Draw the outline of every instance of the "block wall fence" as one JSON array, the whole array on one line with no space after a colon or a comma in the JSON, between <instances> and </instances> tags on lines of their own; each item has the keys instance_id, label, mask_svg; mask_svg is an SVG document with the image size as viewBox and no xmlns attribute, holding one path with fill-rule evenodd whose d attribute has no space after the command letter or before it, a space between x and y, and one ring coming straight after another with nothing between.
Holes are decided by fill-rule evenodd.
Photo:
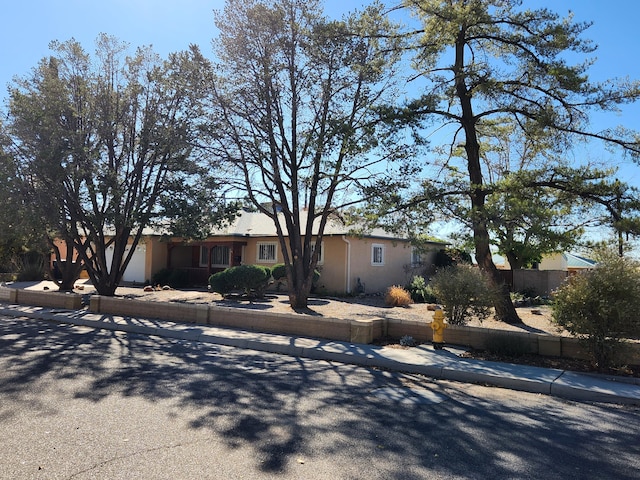
<instances>
[{"instance_id":1,"label":"block wall fence","mask_svg":"<svg viewBox=\"0 0 640 480\"><path fill-rule=\"evenodd\" d=\"M428 322L380 318L351 320L296 314L266 312L247 309L201 304L158 302L91 295L88 310L94 313L154 319L175 322L227 327L245 330L301 336L347 342L368 344L386 337L398 339L408 334L420 342L431 342L432 331ZM576 338L554 336L525 332L501 331L494 329L448 325L444 333L445 343L483 349L498 336L502 340L524 346L529 353L547 356L587 359L588 355ZM76 294L0 288L0 302L75 310L82 310L82 297ZM640 343L631 344L628 359L629 364L640 365Z\"/></svg>"}]
</instances>

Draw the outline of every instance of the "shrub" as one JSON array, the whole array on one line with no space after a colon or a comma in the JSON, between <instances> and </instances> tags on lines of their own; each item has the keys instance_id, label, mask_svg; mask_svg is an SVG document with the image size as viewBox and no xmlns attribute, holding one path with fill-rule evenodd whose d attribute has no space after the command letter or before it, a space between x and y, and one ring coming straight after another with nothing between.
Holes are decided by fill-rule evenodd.
<instances>
[{"instance_id":1,"label":"shrub","mask_svg":"<svg viewBox=\"0 0 640 480\"><path fill-rule=\"evenodd\" d=\"M595 269L569 278L554 294L553 317L556 323L580 338L591 354L597 368L604 369L614 366L622 360L622 348L625 337L634 337L640 333L640 322L637 315L640 310L640 262L608 252L602 254L600 261Z\"/></svg>"},{"instance_id":2,"label":"shrub","mask_svg":"<svg viewBox=\"0 0 640 480\"><path fill-rule=\"evenodd\" d=\"M188 272L184 270L164 268L153 275L151 282L154 285L168 285L174 288L183 288L189 286L189 277Z\"/></svg>"},{"instance_id":3,"label":"shrub","mask_svg":"<svg viewBox=\"0 0 640 480\"><path fill-rule=\"evenodd\" d=\"M400 338L399 343L402 346L409 347L413 347L417 344L415 340L412 336L408 335L404 335L404 336Z\"/></svg>"},{"instance_id":4,"label":"shrub","mask_svg":"<svg viewBox=\"0 0 640 480\"><path fill-rule=\"evenodd\" d=\"M262 297L271 280L271 269L269 268L257 265L242 265L229 268L215 274L209 278L209 283L210 289L223 295L229 293L233 290L242 290L244 294L248 295L252 294Z\"/></svg>"},{"instance_id":5,"label":"shrub","mask_svg":"<svg viewBox=\"0 0 640 480\"><path fill-rule=\"evenodd\" d=\"M42 281L45 277L45 271L46 263L42 255L32 252L22 256L18 262L18 268L17 281Z\"/></svg>"},{"instance_id":6,"label":"shrub","mask_svg":"<svg viewBox=\"0 0 640 480\"><path fill-rule=\"evenodd\" d=\"M172 271L172 269L167 268L163 268L157 272L152 276L151 283L154 285L163 285L167 284Z\"/></svg>"},{"instance_id":7,"label":"shrub","mask_svg":"<svg viewBox=\"0 0 640 480\"><path fill-rule=\"evenodd\" d=\"M460 264L472 264L471 254L459 248L445 248L447 249L442 249L437 252L434 261L434 265L438 268L442 268Z\"/></svg>"},{"instance_id":8,"label":"shrub","mask_svg":"<svg viewBox=\"0 0 640 480\"><path fill-rule=\"evenodd\" d=\"M407 288L410 294L412 301L416 303L434 303L436 300L431 288L427 283L423 276L414 276L412 282Z\"/></svg>"},{"instance_id":9,"label":"shrub","mask_svg":"<svg viewBox=\"0 0 640 480\"><path fill-rule=\"evenodd\" d=\"M277 287L278 291L279 291L283 281L286 281L287 278L286 267L284 264L277 264L272 268L271 274L274 280L278 283ZM315 289L317 283L321 276L320 271L316 269L313 276L312 283L312 289Z\"/></svg>"},{"instance_id":10,"label":"shrub","mask_svg":"<svg viewBox=\"0 0 640 480\"><path fill-rule=\"evenodd\" d=\"M430 286L437 300L442 306L449 323L456 325L465 325L473 315L481 321L489 316L494 297L493 292L483 274L478 268L468 265L453 265L439 270L430 281Z\"/></svg>"},{"instance_id":11,"label":"shrub","mask_svg":"<svg viewBox=\"0 0 640 480\"><path fill-rule=\"evenodd\" d=\"M407 290L399 286L392 286L387 289L385 296L385 304L389 306L407 306L412 303L411 296Z\"/></svg>"},{"instance_id":12,"label":"shrub","mask_svg":"<svg viewBox=\"0 0 640 480\"><path fill-rule=\"evenodd\" d=\"M233 290L233 286L230 280L230 275L228 270L231 270L226 268L226 270L216 273L210 276L208 280L209 287L212 292L220 293L221 295L225 295L229 293Z\"/></svg>"},{"instance_id":13,"label":"shrub","mask_svg":"<svg viewBox=\"0 0 640 480\"><path fill-rule=\"evenodd\" d=\"M277 281L282 279L286 279L286 266L283 264L278 264L273 267L272 272L273 279Z\"/></svg>"}]
</instances>

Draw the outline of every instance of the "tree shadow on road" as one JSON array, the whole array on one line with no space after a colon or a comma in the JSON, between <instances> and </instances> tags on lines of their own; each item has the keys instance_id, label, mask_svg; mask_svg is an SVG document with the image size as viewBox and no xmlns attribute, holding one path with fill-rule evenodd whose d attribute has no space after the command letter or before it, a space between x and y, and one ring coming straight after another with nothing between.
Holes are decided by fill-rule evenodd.
<instances>
[{"instance_id":1,"label":"tree shadow on road","mask_svg":"<svg viewBox=\"0 0 640 480\"><path fill-rule=\"evenodd\" d=\"M84 387L72 393L75 398L99 403L112 396L138 397L150 403L167 398L180 408L179 420L188 428L210 433L212 441L223 443L229 449L250 448L254 452L255 474L289 474L302 463L312 471L316 462L331 460L334 478L422 479L426 478L576 478L597 471L600 478L633 479L638 411L629 410L629 420L621 423L608 406L589 405L590 413L610 422L608 431L599 431L588 423L569 423L551 408L527 408L509 400L507 391L500 391L491 398L478 398L473 392L450 394L451 385L422 377L396 374L379 370L192 342L19 319L0 319L1 423L19 414L22 402L33 400L33 389L70 378L82 378ZM378 390L391 387L404 391L424 388L441 394L443 402L393 401L375 394ZM579 458L580 472L575 472L575 463L566 463L566 458ZM555 400L539 396L540 407ZM355 470L364 462L369 471ZM616 459L603 465L603 457Z\"/></svg>"}]
</instances>

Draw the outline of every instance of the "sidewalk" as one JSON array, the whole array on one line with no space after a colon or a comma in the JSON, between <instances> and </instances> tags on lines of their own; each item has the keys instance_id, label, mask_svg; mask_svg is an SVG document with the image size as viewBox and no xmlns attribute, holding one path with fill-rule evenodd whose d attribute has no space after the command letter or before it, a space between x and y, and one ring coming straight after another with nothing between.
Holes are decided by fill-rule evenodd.
<instances>
[{"instance_id":1,"label":"sidewalk","mask_svg":"<svg viewBox=\"0 0 640 480\"><path fill-rule=\"evenodd\" d=\"M368 345L236 330L209 326L183 324L139 318L117 317L91 313L84 310L72 311L29 306L0 304L0 315L38 319L96 328L216 344L301 357L381 368L395 371L421 374L438 379L491 385L516 390L549 395L576 400L640 405L640 379L586 374L561 370L462 358L458 356L465 349L454 346L446 346L444 350L435 350L429 345L400 349Z\"/></svg>"}]
</instances>

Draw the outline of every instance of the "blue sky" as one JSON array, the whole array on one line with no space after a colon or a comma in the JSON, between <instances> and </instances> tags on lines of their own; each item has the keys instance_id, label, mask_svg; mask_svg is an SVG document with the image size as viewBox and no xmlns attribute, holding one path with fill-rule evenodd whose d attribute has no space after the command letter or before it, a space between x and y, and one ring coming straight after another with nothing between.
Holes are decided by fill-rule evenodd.
<instances>
[{"instance_id":1,"label":"blue sky","mask_svg":"<svg viewBox=\"0 0 640 480\"><path fill-rule=\"evenodd\" d=\"M63 41L73 37L92 53L95 39L102 31L129 43L134 47L151 44L156 52L163 56L170 52L186 49L190 43L197 43L206 55L211 55L211 40L215 35L212 10L223 8L224 0L24 0L5 2L3 6L3 26L0 32L0 97L6 98L6 86L14 75L25 76L41 59L49 54L48 43L53 40ZM593 81L614 77L640 78L638 19L640 15L640 2L633 0L525 0L524 4L533 8L545 6L561 14L573 11L577 21L593 21L594 25L585 34L599 46L596 54L598 61L590 72ZM625 109L624 115L594 118L595 127L600 128L621 124L640 131L640 105ZM338 15L367 3L361 0L326 0L326 13ZM640 186L640 166L626 164L623 169L623 179ZM602 150L591 149L577 155L595 155L617 163L617 158Z\"/></svg>"}]
</instances>

